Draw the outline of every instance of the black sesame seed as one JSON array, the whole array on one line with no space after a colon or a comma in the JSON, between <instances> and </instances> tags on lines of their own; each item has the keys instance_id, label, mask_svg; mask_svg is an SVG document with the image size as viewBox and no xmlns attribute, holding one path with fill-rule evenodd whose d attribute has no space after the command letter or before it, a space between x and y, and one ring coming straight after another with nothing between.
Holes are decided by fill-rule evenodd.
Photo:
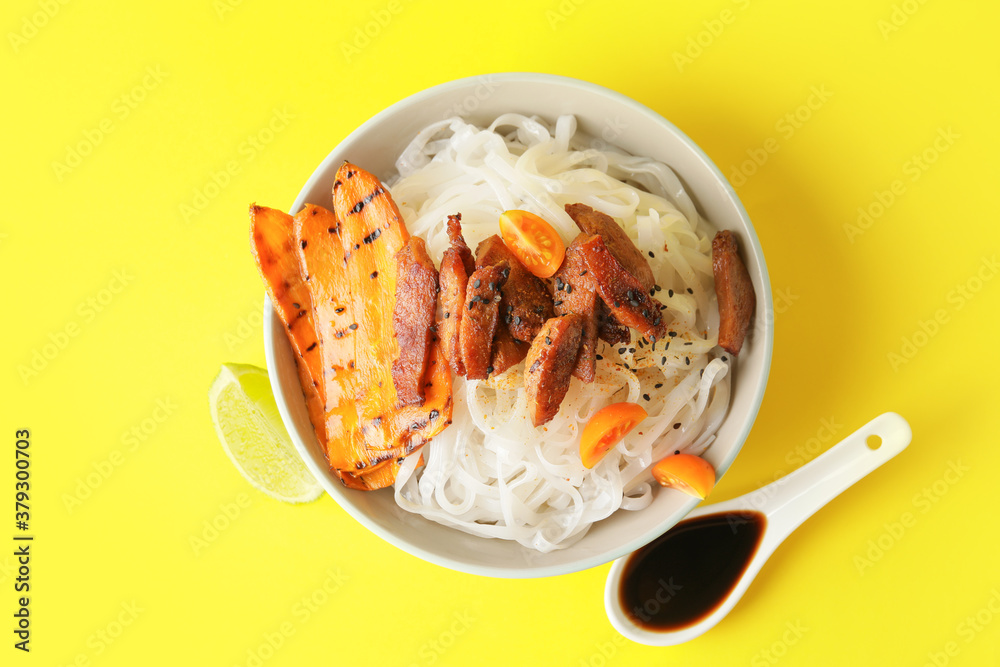
<instances>
[{"instance_id":1,"label":"black sesame seed","mask_svg":"<svg viewBox=\"0 0 1000 667\"><path fill-rule=\"evenodd\" d=\"M514 316L513 318L513 322L515 325L519 325L521 322L521 318L518 316Z\"/></svg>"},{"instance_id":2,"label":"black sesame seed","mask_svg":"<svg viewBox=\"0 0 1000 667\"><path fill-rule=\"evenodd\" d=\"M551 338L547 336L546 335L545 340L547 345L551 345L552 343Z\"/></svg>"},{"instance_id":3,"label":"black sesame seed","mask_svg":"<svg viewBox=\"0 0 1000 667\"><path fill-rule=\"evenodd\" d=\"M629 347L629 352L633 354L635 353L636 349L637 348L632 347L630 349Z\"/></svg>"},{"instance_id":4,"label":"black sesame seed","mask_svg":"<svg viewBox=\"0 0 1000 667\"><path fill-rule=\"evenodd\" d=\"M445 319L451 318L450 317L450 312L445 312L444 315Z\"/></svg>"},{"instance_id":5,"label":"black sesame seed","mask_svg":"<svg viewBox=\"0 0 1000 667\"><path fill-rule=\"evenodd\" d=\"M648 251L648 254L650 258L654 258L655 256L653 252L654 251Z\"/></svg>"},{"instance_id":6,"label":"black sesame seed","mask_svg":"<svg viewBox=\"0 0 1000 667\"><path fill-rule=\"evenodd\" d=\"M471 301L468 304L468 310L472 310L474 303L475 302Z\"/></svg>"},{"instance_id":7,"label":"black sesame seed","mask_svg":"<svg viewBox=\"0 0 1000 667\"><path fill-rule=\"evenodd\" d=\"M675 423L673 426L674 429L679 429L681 426L681 424L679 423Z\"/></svg>"},{"instance_id":8,"label":"black sesame seed","mask_svg":"<svg viewBox=\"0 0 1000 667\"><path fill-rule=\"evenodd\" d=\"M672 338L676 337L678 335L676 331L671 331L667 334Z\"/></svg>"},{"instance_id":9,"label":"black sesame seed","mask_svg":"<svg viewBox=\"0 0 1000 667\"><path fill-rule=\"evenodd\" d=\"M689 357L685 357L685 365L690 365L690 359Z\"/></svg>"},{"instance_id":10,"label":"black sesame seed","mask_svg":"<svg viewBox=\"0 0 1000 667\"><path fill-rule=\"evenodd\" d=\"M597 360L603 360L603 356L598 354L596 355L595 355Z\"/></svg>"},{"instance_id":11,"label":"black sesame seed","mask_svg":"<svg viewBox=\"0 0 1000 667\"><path fill-rule=\"evenodd\" d=\"M343 307L339 307L335 309L335 313L339 314L344 312L345 310L345 308Z\"/></svg>"},{"instance_id":12,"label":"black sesame seed","mask_svg":"<svg viewBox=\"0 0 1000 667\"><path fill-rule=\"evenodd\" d=\"M495 282L489 282L488 284L488 288L492 291L494 291L496 290L496 286Z\"/></svg>"},{"instance_id":13,"label":"black sesame seed","mask_svg":"<svg viewBox=\"0 0 1000 667\"><path fill-rule=\"evenodd\" d=\"M653 289L657 292L661 291L663 289L658 284L654 284Z\"/></svg>"},{"instance_id":14,"label":"black sesame seed","mask_svg":"<svg viewBox=\"0 0 1000 667\"><path fill-rule=\"evenodd\" d=\"M680 454L680 450L675 450L674 454L677 455L679 455Z\"/></svg>"},{"instance_id":15,"label":"black sesame seed","mask_svg":"<svg viewBox=\"0 0 1000 667\"><path fill-rule=\"evenodd\" d=\"M641 311L642 313L643 318L648 319L649 317L649 313L648 309L644 309Z\"/></svg>"},{"instance_id":16,"label":"black sesame seed","mask_svg":"<svg viewBox=\"0 0 1000 667\"><path fill-rule=\"evenodd\" d=\"M686 290L688 294L693 294L693 289L691 288L687 288L687 290Z\"/></svg>"},{"instance_id":17,"label":"black sesame seed","mask_svg":"<svg viewBox=\"0 0 1000 667\"><path fill-rule=\"evenodd\" d=\"M562 305L563 301L561 300L559 300L554 302L554 306L558 306Z\"/></svg>"},{"instance_id":18,"label":"black sesame seed","mask_svg":"<svg viewBox=\"0 0 1000 667\"><path fill-rule=\"evenodd\" d=\"M586 275L588 271L589 270L585 269L581 271L579 275L582 276Z\"/></svg>"},{"instance_id":19,"label":"black sesame seed","mask_svg":"<svg viewBox=\"0 0 1000 667\"><path fill-rule=\"evenodd\" d=\"M620 354L624 354L627 350L627 348L623 347L622 347L618 349L618 353Z\"/></svg>"},{"instance_id":20,"label":"black sesame seed","mask_svg":"<svg viewBox=\"0 0 1000 667\"><path fill-rule=\"evenodd\" d=\"M358 325L356 323L352 323L348 328L353 331L358 329Z\"/></svg>"},{"instance_id":21,"label":"black sesame seed","mask_svg":"<svg viewBox=\"0 0 1000 667\"><path fill-rule=\"evenodd\" d=\"M572 291L572 285L568 284L566 284L565 288L565 292L569 295Z\"/></svg>"},{"instance_id":22,"label":"black sesame seed","mask_svg":"<svg viewBox=\"0 0 1000 667\"><path fill-rule=\"evenodd\" d=\"M643 394L643 396L644 400L649 401L650 401L650 398L649 394Z\"/></svg>"},{"instance_id":23,"label":"black sesame seed","mask_svg":"<svg viewBox=\"0 0 1000 667\"><path fill-rule=\"evenodd\" d=\"M614 300L614 306L617 307L615 308L620 307L620 302L616 300L615 302Z\"/></svg>"},{"instance_id":24,"label":"black sesame seed","mask_svg":"<svg viewBox=\"0 0 1000 667\"><path fill-rule=\"evenodd\" d=\"M307 352L311 351L316 348L318 343L317 342L313 342L312 344L308 346L306 350Z\"/></svg>"},{"instance_id":25,"label":"black sesame seed","mask_svg":"<svg viewBox=\"0 0 1000 667\"><path fill-rule=\"evenodd\" d=\"M672 298L674 294L674 290L670 289L668 291L668 297Z\"/></svg>"},{"instance_id":26,"label":"black sesame seed","mask_svg":"<svg viewBox=\"0 0 1000 667\"><path fill-rule=\"evenodd\" d=\"M479 288L481 285L481 281L480 279L476 279L473 285L474 288Z\"/></svg>"},{"instance_id":27,"label":"black sesame seed","mask_svg":"<svg viewBox=\"0 0 1000 667\"><path fill-rule=\"evenodd\" d=\"M639 303L637 300L633 299L632 298L629 302L631 306L636 307L640 306L639 305Z\"/></svg>"},{"instance_id":28,"label":"black sesame seed","mask_svg":"<svg viewBox=\"0 0 1000 667\"><path fill-rule=\"evenodd\" d=\"M663 387L663 383L658 383L654 385L655 390L656 389L659 389Z\"/></svg>"},{"instance_id":29,"label":"black sesame seed","mask_svg":"<svg viewBox=\"0 0 1000 667\"><path fill-rule=\"evenodd\" d=\"M649 293L650 296L653 296L655 293L655 288L650 288Z\"/></svg>"},{"instance_id":30,"label":"black sesame seed","mask_svg":"<svg viewBox=\"0 0 1000 667\"><path fill-rule=\"evenodd\" d=\"M667 360L667 359L664 355L661 360L661 365L664 364L666 364Z\"/></svg>"},{"instance_id":31,"label":"black sesame seed","mask_svg":"<svg viewBox=\"0 0 1000 667\"><path fill-rule=\"evenodd\" d=\"M305 249L307 246L307 242L306 240L302 240L300 244L301 249Z\"/></svg>"},{"instance_id":32,"label":"black sesame seed","mask_svg":"<svg viewBox=\"0 0 1000 667\"><path fill-rule=\"evenodd\" d=\"M371 274L371 279L376 279L378 275L378 271L373 271Z\"/></svg>"},{"instance_id":33,"label":"black sesame seed","mask_svg":"<svg viewBox=\"0 0 1000 667\"><path fill-rule=\"evenodd\" d=\"M487 368L487 374L489 375L493 373L494 372L494 368L492 365Z\"/></svg>"}]
</instances>

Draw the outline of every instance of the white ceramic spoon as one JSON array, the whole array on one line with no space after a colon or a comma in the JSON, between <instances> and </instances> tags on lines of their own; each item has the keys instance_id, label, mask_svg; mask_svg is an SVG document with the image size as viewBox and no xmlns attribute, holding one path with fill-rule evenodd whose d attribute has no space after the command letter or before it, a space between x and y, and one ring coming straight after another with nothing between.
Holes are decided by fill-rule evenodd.
<instances>
[{"instance_id":1,"label":"white ceramic spoon","mask_svg":"<svg viewBox=\"0 0 1000 667\"><path fill-rule=\"evenodd\" d=\"M623 569L631 554L616 560L609 573L605 590L605 608L612 625L624 636L639 643L655 646L675 645L691 640L710 629L726 616L742 596L767 559L789 534L822 507L845 490L906 448L912 438L909 424L898 414L886 413L876 418L806 465L767 486L742 496L717 504L700 507L687 516L684 521L706 515L737 511L761 512L766 518L766 525L758 547L741 575L726 597L709 613L691 625L675 630L652 630L639 626L622 610L619 594ZM662 572L664 580L681 573ZM666 604L677 603L681 600L667 598Z\"/></svg>"}]
</instances>

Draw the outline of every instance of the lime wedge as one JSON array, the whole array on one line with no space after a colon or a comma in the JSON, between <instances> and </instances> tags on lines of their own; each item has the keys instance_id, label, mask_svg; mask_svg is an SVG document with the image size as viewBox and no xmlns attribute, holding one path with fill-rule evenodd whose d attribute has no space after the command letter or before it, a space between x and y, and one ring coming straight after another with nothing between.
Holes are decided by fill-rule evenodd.
<instances>
[{"instance_id":1,"label":"lime wedge","mask_svg":"<svg viewBox=\"0 0 1000 667\"><path fill-rule=\"evenodd\" d=\"M276 499L292 503L313 501L322 494L322 488L305 466L294 447L281 420L273 395L266 370L255 366L242 364L223 364L209 391L209 400L212 419L223 448L238 470L255 488Z\"/></svg>"}]
</instances>

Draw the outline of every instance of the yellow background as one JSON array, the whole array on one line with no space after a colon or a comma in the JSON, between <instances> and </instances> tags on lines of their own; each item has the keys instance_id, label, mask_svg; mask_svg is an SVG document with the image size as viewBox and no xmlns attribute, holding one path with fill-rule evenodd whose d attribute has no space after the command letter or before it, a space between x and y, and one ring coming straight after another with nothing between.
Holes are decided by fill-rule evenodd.
<instances>
[{"instance_id":1,"label":"yellow background","mask_svg":"<svg viewBox=\"0 0 1000 667\"><path fill-rule=\"evenodd\" d=\"M4 92L0 264L4 303L0 478L0 598L3 664L248 665L362 664L409 665L532 664L551 665L1000 664L1000 567L997 513L998 229L997 203L1000 43L995 2L854 1L832 4L755 0L634 4L594 0L478 4L419 0L295 3L222 0L145 5L104 0L8 0L1 17L0 78ZM780 548L735 611L708 635L676 648L646 648L620 638L605 618L601 595L608 566L546 580L504 581L454 573L408 556L368 533L327 497L303 507L274 502L246 484L220 450L209 418L206 390L224 360L262 365L261 286L248 251L246 207L251 202L287 208L316 165L346 134L385 106L431 85L467 75L521 69L583 78L620 91L660 112L692 137L734 182L763 243L778 309L770 383L754 431L712 500L738 496L794 469L882 411L896 410L911 422L915 436L909 449L821 511ZM13 431L32 431L32 652L13 649Z\"/></svg>"}]
</instances>

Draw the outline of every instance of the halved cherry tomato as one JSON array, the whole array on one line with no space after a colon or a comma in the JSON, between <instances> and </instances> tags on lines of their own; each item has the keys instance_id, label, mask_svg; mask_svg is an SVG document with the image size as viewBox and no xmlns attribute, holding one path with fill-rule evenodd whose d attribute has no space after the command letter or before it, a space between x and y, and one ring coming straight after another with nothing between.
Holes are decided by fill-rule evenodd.
<instances>
[{"instance_id":1,"label":"halved cherry tomato","mask_svg":"<svg viewBox=\"0 0 1000 667\"><path fill-rule=\"evenodd\" d=\"M674 488L699 499L704 499L715 485L716 479L715 471L709 463L701 457L690 454L676 454L667 457L658 462L652 469L653 476L662 486Z\"/></svg>"},{"instance_id":2,"label":"halved cherry tomato","mask_svg":"<svg viewBox=\"0 0 1000 667\"><path fill-rule=\"evenodd\" d=\"M625 435L647 416L646 411L638 404L627 402L622 402L609 405L599 411L591 418L583 429L580 447L581 459L586 468L592 468L600 461L607 452L623 439Z\"/></svg>"},{"instance_id":3,"label":"halved cherry tomato","mask_svg":"<svg viewBox=\"0 0 1000 667\"><path fill-rule=\"evenodd\" d=\"M535 214L521 210L508 210L501 215L499 225L502 238L505 244L531 273L540 278L548 278L558 270L565 256L565 245L555 229L547 222Z\"/></svg>"}]
</instances>

